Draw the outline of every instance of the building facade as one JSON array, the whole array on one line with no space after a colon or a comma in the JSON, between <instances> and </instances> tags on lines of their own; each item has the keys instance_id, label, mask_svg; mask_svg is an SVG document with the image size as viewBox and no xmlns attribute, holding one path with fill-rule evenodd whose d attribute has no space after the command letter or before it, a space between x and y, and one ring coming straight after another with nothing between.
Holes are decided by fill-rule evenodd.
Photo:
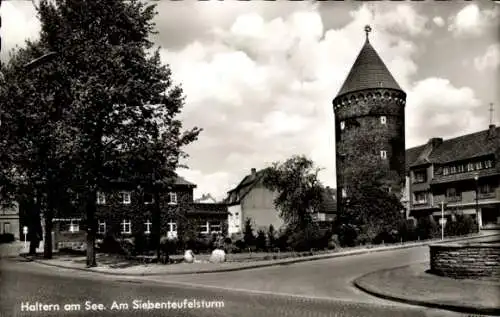
<instances>
[{"instance_id":1,"label":"building facade","mask_svg":"<svg viewBox=\"0 0 500 317\"><path fill-rule=\"evenodd\" d=\"M4 207L0 206L0 234L10 234L14 235L15 239L19 239L23 237L20 226L19 213L19 207L17 203L12 204L14 205L8 207Z\"/></svg>"},{"instance_id":2,"label":"building facade","mask_svg":"<svg viewBox=\"0 0 500 317\"><path fill-rule=\"evenodd\" d=\"M112 191L98 193L96 198L97 208L96 218L98 222L97 229L98 236L101 238L108 234L123 238L131 238L138 234L150 235L153 230L153 218L154 198L151 192L143 189L138 191L135 185L117 182ZM162 236L171 239L179 238L182 231L193 225L200 235L220 234L227 223L228 212L226 204L210 203L198 203L193 200L193 192L196 185L189 182L181 177L177 177L170 191L160 194L160 200L161 213L160 218ZM72 247L76 243L83 244L82 238L85 234L85 225L82 221L81 210L74 213L74 217L54 218L54 231L57 247L62 247L69 243Z\"/></svg>"},{"instance_id":3,"label":"building facade","mask_svg":"<svg viewBox=\"0 0 500 317\"><path fill-rule=\"evenodd\" d=\"M489 129L478 132L446 140L439 138L433 138L423 145L408 149L406 155L408 174L410 181L409 187L410 207L410 214L416 218L425 217L432 217L437 221L441 216L442 210L447 221L453 220L455 214L466 214L477 220L479 227L483 229L494 228L500 228L500 128L490 124Z\"/></svg>"},{"instance_id":4,"label":"building facade","mask_svg":"<svg viewBox=\"0 0 500 317\"><path fill-rule=\"evenodd\" d=\"M276 231L284 228L285 222L281 217L279 210L275 207L274 203L277 193L267 188L263 183L264 170L258 171L252 167L250 174L244 177L243 179L236 187L229 191L225 203L227 204L229 213L228 228L229 234L240 234L243 232L246 219L250 218L255 231L260 230L267 231L272 224ZM327 186L324 192L323 199L324 203L323 208L312 215L314 220L324 227L333 222L336 211L335 191Z\"/></svg>"},{"instance_id":5,"label":"building facade","mask_svg":"<svg viewBox=\"0 0 500 317\"><path fill-rule=\"evenodd\" d=\"M366 40L338 94L333 101L333 106L335 118L336 152L337 200L339 209L348 200L349 190L353 187L356 177L362 172L376 172L382 174L383 182L386 190L398 194L403 192L405 180L405 112L406 94L400 87L391 74L378 54L369 42L368 33L371 29L367 25L366 30Z\"/></svg>"}]
</instances>

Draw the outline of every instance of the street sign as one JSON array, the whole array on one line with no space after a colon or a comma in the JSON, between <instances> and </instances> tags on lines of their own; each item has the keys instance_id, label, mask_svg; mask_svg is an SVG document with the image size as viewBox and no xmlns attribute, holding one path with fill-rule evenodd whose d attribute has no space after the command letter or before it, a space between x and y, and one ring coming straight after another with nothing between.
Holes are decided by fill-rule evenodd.
<instances>
[{"instance_id":1,"label":"street sign","mask_svg":"<svg viewBox=\"0 0 500 317\"><path fill-rule=\"evenodd\" d=\"M29 227L25 226L23 228L23 234L25 234L25 236L28 232L28 228Z\"/></svg>"},{"instance_id":2,"label":"street sign","mask_svg":"<svg viewBox=\"0 0 500 317\"><path fill-rule=\"evenodd\" d=\"M440 218L439 220L439 224L442 225L446 225L447 221L447 219L445 218Z\"/></svg>"}]
</instances>

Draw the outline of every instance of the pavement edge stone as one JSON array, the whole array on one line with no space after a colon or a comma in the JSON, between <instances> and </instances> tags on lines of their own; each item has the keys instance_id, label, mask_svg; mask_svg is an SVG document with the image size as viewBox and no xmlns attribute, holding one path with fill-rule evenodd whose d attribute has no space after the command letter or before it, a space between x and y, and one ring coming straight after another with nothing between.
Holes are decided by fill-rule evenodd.
<instances>
[{"instance_id":1,"label":"pavement edge stone","mask_svg":"<svg viewBox=\"0 0 500 317\"><path fill-rule=\"evenodd\" d=\"M298 263L332 258L388 251L422 246L443 242L439 241L431 240L432 241L418 242L409 244L367 249L349 251L342 253L335 253L297 258L277 260L276 262L258 263L254 263L237 267L231 268L205 269L188 271L172 272L137 273L123 272L109 272L97 270L95 268L71 267L52 263L48 263L43 260L35 259L32 261L39 264L73 270L83 271L116 276L151 276L174 275L201 274L238 271L251 269L293 264ZM479 235L447 239L442 243L466 240L484 238L484 237L499 236L500 233L494 233L494 234L478 236Z\"/></svg>"},{"instance_id":2,"label":"pavement edge stone","mask_svg":"<svg viewBox=\"0 0 500 317\"><path fill-rule=\"evenodd\" d=\"M402 266L379 270L365 274L355 279L352 283L355 287L364 292L373 296L383 299L413 305L431 308L453 311L461 313L473 314L490 315L500 316L500 308L495 308L476 306L447 304L443 303L426 301L414 299L406 296L391 294L378 290L376 286L363 282L363 279L368 276L374 274L408 267L412 265L406 265Z\"/></svg>"}]
</instances>

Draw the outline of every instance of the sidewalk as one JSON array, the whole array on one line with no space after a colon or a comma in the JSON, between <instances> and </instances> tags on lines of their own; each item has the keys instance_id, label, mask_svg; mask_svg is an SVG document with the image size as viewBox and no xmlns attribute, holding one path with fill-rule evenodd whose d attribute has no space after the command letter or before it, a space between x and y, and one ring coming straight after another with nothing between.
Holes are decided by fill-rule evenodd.
<instances>
[{"instance_id":1,"label":"sidewalk","mask_svg":"<svg viewBox=\"0 0 500 317\"><path fill-rule=\"evenodd\" d=\"M112 275L133 276L148 276L178 274L195 274L236 271L241 270L273 266L290 264L309 261L376 252L380 252L428 245L434 243L441 242L440 240L429 240L427 241L410 243L387 246L383 246L368 248L359 248L347 250L340 250L329 253L303 257L272 260L267 260L243 262L228 262L219 264L209 263L183 263L166 265L152 264L131 265L130 262L125 261L118 263L106 263L106 261L100 261L97 257L98 267L90 268L85 268L85 257L81 256L58 256L52 260L38 259L33 260L41 264L57 267L86 271ZM446 239L443 242L448 242L479 238L483 238L487 236L498 236L500 233L496 232L458 238Z\"/></svg>"},{"instance_id":2,"label":"sidewalk","mask_svg":"<svg viewBox=\"0 0 500 317\"><path fill-rule=\"evenodd\" d=\"M374 272L361 277L354 281L354 285L360 289L370 294L382 298L402 302L409 304L449 310L465 313L500 315L500 282L496 282L473 280L460 280L433 275L425 272L429 267L428 263L419 264Z\"/></svg>"}]
</instances>

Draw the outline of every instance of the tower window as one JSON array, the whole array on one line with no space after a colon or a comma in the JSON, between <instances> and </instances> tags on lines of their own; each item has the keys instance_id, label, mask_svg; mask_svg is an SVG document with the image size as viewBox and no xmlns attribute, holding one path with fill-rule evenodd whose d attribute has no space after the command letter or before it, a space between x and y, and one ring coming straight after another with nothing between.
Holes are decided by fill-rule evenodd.
<instances>
[{"instance_id":1,"label":"tower window","mask_svg":"<svg viewBox=\"0 0 500 317\"><path fill-rule=\"evenodd\" d=\"M342 121L340 123L340 129L343 130L345 129L345 123L346 122Z\"/></svg>"},{"instance_id":2,"label":"tower window","mask_svg":"<svg viewBox=\"0 0 500 317\"><path fill-rule=\"evenodd\" d=\"M386 116L381 116L380 119L381 124L384 124L385 126L386 122Z\"/></svg>"},{"instance_id":3,"label":"tower window","mask_svg":"<svg viewBox=\"0 0 500 317\"><path fill-rule=\"evenodd\" d=\"M386 159L387 157L387 151L383 150L381 152L380 150L380 155L382 159Z\"/></svg>"}]
</instances>

